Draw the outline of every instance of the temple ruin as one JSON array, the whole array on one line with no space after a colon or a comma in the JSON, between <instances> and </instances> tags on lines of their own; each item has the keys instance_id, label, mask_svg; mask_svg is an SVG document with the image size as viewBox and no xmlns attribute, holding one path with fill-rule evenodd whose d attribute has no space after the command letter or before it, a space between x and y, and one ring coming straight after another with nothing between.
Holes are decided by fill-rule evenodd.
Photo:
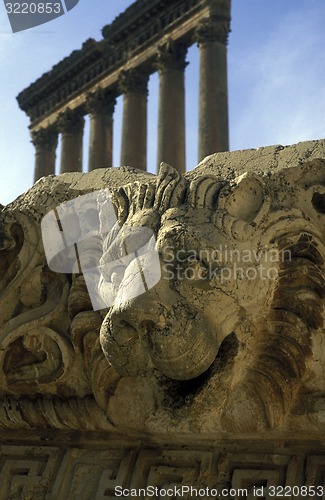
<instances>
[{"instance_id":1,"label":"temple ruin","mask_svg":"<svg viewBox=\"0 0 325 500\"><path fill-rule=\"evenodd\" d=\"M87 40L81 49L74 52L18 95L18 104L28 115L31 121L30 130L36 151L35 170L35 179L55 173L55 155L58 134L62 134L62 148L60 166L60 173L82 170L82 152L84 116L89 113L90 123L89 170L112 166L112 140L114 107L117 96L123 94L123 119L121 153L121 164L146 170L147 108L148 79L151 73L158 71L160 79L158 133L158 166L162 160L171 163L181 172L185 172L185 99L184 76L187 48L194 43L198 44L200 53L199 138L199 161L209 154L228 150L227 41L230 25L230 0L138 0L110 24L102 28L103 38L99 43L91 39Z\"/></svg>"},{"instance_id":2,"label":"temple ruin","mask_svg":"<svg viewBox=\"0 0 325 500\"><path fill-rule=\"evenodd\" d=\"M325 190L325 140L228 152L226 43L229 30L230 2L222 0L138 0L103 31L103 41L89 41L20 94L19 103L31 118L31 134L36 149L35 186L0 210L0 500L75 500L192 498L240 500L325 498L325 340L324 336ZM198 41L201 59L200 86L200 162L194 170L184 173L184 77L186 47ZM148 75L155 70L160 73L158 161L163 160L156 176L146 171L146 111ZM124 96L121 168L111 167L114 102L122 92ZM84 114L91 116L89 172L81 172ZM58 134L62 134L61 173L54 176Z\"/></svg>"}]
</instances>

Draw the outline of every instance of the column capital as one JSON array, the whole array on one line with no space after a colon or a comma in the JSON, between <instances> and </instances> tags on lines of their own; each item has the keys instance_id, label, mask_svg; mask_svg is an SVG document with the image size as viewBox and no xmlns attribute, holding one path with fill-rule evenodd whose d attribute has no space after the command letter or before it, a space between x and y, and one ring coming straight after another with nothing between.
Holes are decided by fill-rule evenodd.
<instances>
[{"instance_id":1,"label":"column capital","mask_svg":"<svg viewBox=\"0 0 325 500\"><path fill-rule=\"evenodd\" d=\"M230 31L230 22L228 19L216 17L210 17L202 20L196 29L195 34L195 39L199 45L210 42L218 42L226 45L228 41L228 35Z\"/></svg>"},{"instance_id":2,"label":"column capital","mask_svg":"<svg viewBox=\"0 0 325 500\"><path fill-rule=\"evenodd\" d=\"M139 94L147 94L148 90L148 83L149 75L143 71L138 69L132 69L126 70L122 70L119 76L119 87L120 91L124 94L130 93Z\"/></svg>"},{"instance_id":3,"label":"column capital","mask_svg":"<svg viewBox=\"0 0 325 500\"><path fill-rule=\"evenodd\" d=\"M167 40L158 45L155 65L159 72L162 72L170 69L174 69L180 71L184 71L188 63L185 59L187 52L187 46L184 44L175 42L172 38L168 38Z\"/></svg>"},{"instance_id":4,"label":"column capital","mask_svg":"<svg viewBox=\"0 0 325 500\"><path fill-rule=\"evenodd\" d=\"M44 148L49 149L57 147L58 138L58 134L57 130L53 127L48 128L41 128L35 131L31 131L31 141L37 150L39 148Z\"/></svg>"},{"instance_id":5,"label":"column capital","mask_svg":"<svg viewBox=\"0 0 325 500\"><path fill-rule=\"evenodd\" d=\"M102 114L113 115L114 109L116 102L116 94L110 91L106 91L100 87L95 90L95 91L88 94L86 100L86 107L87 111L91 114Z\"/></svg>"},{"instance_id":6,"label":"column capital","mask_svg":"<svg viewBox=\"0 0 325 500\"><path fill-rule=\"evenodd\" d=\"M82 132L84 125L84 120L83 113L80 109L76 109L72 110L68 107L65 111L60 113L57 120L57 125L59 132L64 133L72 133L76 134L77 133Z\"/></svg>"}]
</instances>

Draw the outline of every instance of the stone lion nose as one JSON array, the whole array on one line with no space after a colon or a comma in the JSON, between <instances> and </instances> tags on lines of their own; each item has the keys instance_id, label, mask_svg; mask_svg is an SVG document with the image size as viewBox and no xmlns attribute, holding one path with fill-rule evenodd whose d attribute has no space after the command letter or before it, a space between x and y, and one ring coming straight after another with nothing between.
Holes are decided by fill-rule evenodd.
<instances>
[{"instance_id":1,"label":"stone lion nose","mask_svg":"<svg viewBox=\"0 0 325 500\"><path fill-rule=\"evenodd\" d=\"M120 374L126 376L144 375L155 366L154 356L159 351L161 342L158 342L157 336L165 328L168 314L171 304L166 305L165 302L171 300L172 293L166 294L160 294L160 285L144 294L139 296L124 304L112 307L102 324L100 337L103 351L113 368ZM163 300L166 295L168 300Z\"/></svg>"}]
</instances>

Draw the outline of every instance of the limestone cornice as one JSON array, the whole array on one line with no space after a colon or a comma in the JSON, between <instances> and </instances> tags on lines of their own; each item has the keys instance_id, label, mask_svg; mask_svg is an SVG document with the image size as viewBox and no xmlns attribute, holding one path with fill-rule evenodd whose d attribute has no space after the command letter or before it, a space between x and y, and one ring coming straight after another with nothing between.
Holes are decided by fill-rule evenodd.
<instances>
[{"instance_id":1,"label":"limestone cornice","mask_svg":"<svg viewBox=\"0 0 325 500\"><path fill-rule=\"evenodd\" d=\"M112 24L105 26L102 31L103 37L113 44L118 43L126 37L130 37L130 35L144 37L150 33L146 33L147 29L158 21L157 29L162 33L167 28L169 24L180 21L188 11L204 3L200 0L138 0L132 4L114 20Z\"/></svg>"},{"instance_id":2,"label":"limestone cornice","mask_svg":"<svg viewBox=\"0 0 325 500\"><path fill-rule=\"evenodd\" d=\"M103 31L104 39L98 42L92 39L85 42L81 49L73 52L18 95L17 99L20 107L31 118L31 128L36 129L45 126L45 121L55 122L57 114L64 110L68 106L72 108L84 104L88 93L94 91L99 85L106 89L114 89L118 83L118 77L120 70L129 67L139 68L144 67L150 72L155 72L154 62L158 45L165 36L189 45L193 42L193 34L200 19L214 15L224 16L229 15L230 7L230 0L138 0L108 26L104 27Z\"/></svg>"},{"instance_id":3,"label":"limestone cornice","mask_svg":"<svg viewBox=\"0 0 325 500\"><path fill-rule=\"evenodd\" d=\"M44 74L17 96L18 103L21 109L25 111L32 119L36 118L38 114L44 113L48 107L52 107L59 102L74 94L76 90L84 85L88 79L94 77L94 64L98 63L102 59L105 48L105 44L103 41L99 42L89 38L82 46L82 48L73 52L58 63L49 71ZM43 108L35 110L35 106L43 102ZM47 103L46 99L51 96L51 101Z\"/></svg>"}]
</instances>

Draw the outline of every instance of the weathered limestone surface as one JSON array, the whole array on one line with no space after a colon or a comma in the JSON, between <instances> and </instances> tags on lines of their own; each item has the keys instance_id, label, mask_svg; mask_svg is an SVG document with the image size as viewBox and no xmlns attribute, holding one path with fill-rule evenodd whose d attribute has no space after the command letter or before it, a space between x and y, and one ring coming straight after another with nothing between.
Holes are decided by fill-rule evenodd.
<instances>
[{"instance_id":1,"label":"weathered limestone surface","mask_svg":"<svg viewBox=\"0 0 325 500\"><path fill-rule=\"evenodd\" d=\"M325 352L324 319L325 140L285 147L279 146L209 156L184 177L165 164L157 177L136 169L99 169L86 174L70 173L42 178L34 187L0 212L0 392L0 433L2 440L1 476L5 498L114 498L114 486L134 487L180 485L232 487L325 485ZM44 215L71 198L108 187L117 211L122 237L126 228L150 227L154 232L161 261L162 276L158 284L144 294L101 311L93 311L82 274L60 275L48 269L39 225ZM103 261L109 262L108 235L103 235ZM104 294L109 280L106 270L98 292ZM87 487L81 480L87 476Z\"/></svg>"}]
</instances>

